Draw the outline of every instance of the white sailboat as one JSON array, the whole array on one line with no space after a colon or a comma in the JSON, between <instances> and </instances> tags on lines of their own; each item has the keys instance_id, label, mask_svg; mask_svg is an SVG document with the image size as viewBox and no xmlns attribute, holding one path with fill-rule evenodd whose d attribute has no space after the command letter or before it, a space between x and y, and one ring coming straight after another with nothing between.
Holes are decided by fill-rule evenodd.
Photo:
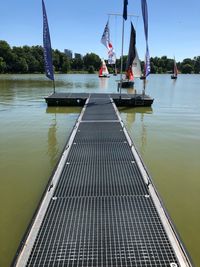
<instances>
[{"instance_id":1,"label":"white sailboat","mask_svg":"<svg viewBox=\"0 0 200 267\"><path fill-rule=\"evenodd\" d=\"M110 76L105 62L103 58L102 61L102 65L99 71L99 77L102 78L109 78Z\"/></svg>"}]
</instances>

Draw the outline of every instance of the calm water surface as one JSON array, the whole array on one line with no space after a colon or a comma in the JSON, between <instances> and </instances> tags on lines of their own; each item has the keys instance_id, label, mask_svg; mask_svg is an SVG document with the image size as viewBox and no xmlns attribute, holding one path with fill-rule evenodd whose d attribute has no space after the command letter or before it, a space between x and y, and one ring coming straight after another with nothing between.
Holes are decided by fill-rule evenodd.
<instances>
[{"instance_id":1,"label":"calm water surface","mask_svg":"<svg viewBox=\"0 0 200 267\"><path fill-rule=\"evenodd\" d=\"M75 122L80 112L80 108L47 108L44 98L52 92L51 83L42 75L0 75L0 218L0 267L9 267L21 239L32 217L47 183L50 175L60 155ZM177 81L172 81L169 75L151 75L147 87L147 93L155 98L152 108L120 108L121 115L133 140L138 148L181 237L185 244L196 266L200 266L200 256L199 252L200 236L199 226L200 222L200 75L179 75ZM56 75L57 92L116 92L116 76L109 79L100 79L95 75ZM136 80L135 89L140 92L142 88L142 81Z\"/></svg>"}]
</instances>

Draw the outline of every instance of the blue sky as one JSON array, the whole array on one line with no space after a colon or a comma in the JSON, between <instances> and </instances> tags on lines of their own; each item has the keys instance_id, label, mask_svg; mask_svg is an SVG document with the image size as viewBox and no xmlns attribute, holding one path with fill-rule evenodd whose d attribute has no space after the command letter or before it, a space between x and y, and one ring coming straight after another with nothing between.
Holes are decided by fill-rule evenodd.
<instances>
[{"instance_id":1,"label":"blue sky","mask_svg":"<svg viewBox=\"0 0 200 267\"><path fill-rule=\"evenodd\" d=\"M106 59L107 55L106 49L100 42L101 37L108 17L108 13L122 13L123 4L123 0L76 0L72 1L66 0L45 0L51 36L52 48L56 48L62 51L66 48L78 53L85 54L88 52L93 52ZM192 57L200 55L200 0L147 0L149 16L149 48L151 57L165 55L172 58L175 56L178 61L188 57ZM34 45L42 45L42 11L41 0L0 0L1 11L0 22L0 40L6 40L11 46ZM131 18L136 29L137 37L137 47L140 58L143 59L145 51L145 43L140 0L129 0L128 11L129 14L137 14L139 18ZM110 28L112 42L119 58L121 52L121 24L122 19L120 17L110 16ZM125 22L125 37L124 54L127 54L129 41L130 19Z\"/></svg>"}]
</instances>

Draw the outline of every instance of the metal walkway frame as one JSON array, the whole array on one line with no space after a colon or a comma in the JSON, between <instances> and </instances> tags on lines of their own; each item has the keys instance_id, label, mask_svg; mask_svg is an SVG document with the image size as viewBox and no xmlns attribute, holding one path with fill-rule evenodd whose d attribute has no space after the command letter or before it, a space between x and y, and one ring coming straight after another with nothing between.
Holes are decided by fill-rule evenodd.
<instances>
[{"instance_id":1,"label":"metal walkway frame","mask_svg":"<svg viewBox=\"0 0 200 267\"><path fill-rule=\"evenodd\" d=\"M22 267L39 267L43 266L56 267L95 267L99 266L106 267L154 267L192 267L191 262L178 236L157 192L152 180L141 158L122 121L112 98L105 94L100 97L91 95L88 99L75 125L53 177L49 187L45 194L23 246L13 266Z\"/></svg>"}]
</instances>

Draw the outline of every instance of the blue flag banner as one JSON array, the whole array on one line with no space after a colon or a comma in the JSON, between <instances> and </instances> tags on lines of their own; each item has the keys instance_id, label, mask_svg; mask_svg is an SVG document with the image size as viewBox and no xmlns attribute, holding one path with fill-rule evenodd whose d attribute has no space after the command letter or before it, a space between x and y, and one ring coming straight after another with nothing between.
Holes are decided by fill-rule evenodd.
<instances>
[{"instance_id":1,"label":"blue flag banner","mask_svg":"<svg viewBox=\"0 0 200 267\"><path fill-rule=\"evenodd\" d=\"M52 56L51 43L49 30L47 16L45 7L44 0L42 0L43 18L43 41L44 57L44 61L45 71L46 75L49 79L54 80L54 76L52 60Z\"/></svg>"},{"instance_id":2,"label":"blue flag banner","mask_svg":"<svg viewBox=\"0 0 200 267\"><path fill-rule=\"evenodd\" d=\"M147 77L150 73L151 70L150 65L150 57L149 53L148 44L146 48L145 63L145 77Z\"/></svg>"},{"instance_id":3,"label":"blue flag banner","mask_svg":"<svg viewBox=\"0 0 200 267\"><path fill-rule=\"evenodd\" d=\"M145 67L144 74L146 78L150 73L150 58L148 44L148 13L147 4L146 0L141 0L142 14L143 15L144 29L146 42L146 46L145 63Z\"/></svg>"},{"instance_id":4,"label":"blue flag banner","mask_svg":"<svg viewBox=\"0 0 200 267\"><path fill-rule=\"evenodd\" d=\"M145 34L146 42L148 42L148 13L146 0L141 0L142 13L143 17L144 25L144 30Z\"/></svg>"},{"instance_id":5,"label":"blue flag banner","mask_svg":"<svg viewBox=\"0 0 200 267\"><path fill-rule=\"evenodd\" d=\"M123 16L124 20L127 20L127 10L128 0L124 0L124 5L123 12Z\"/></svg>"}]
</instances>

